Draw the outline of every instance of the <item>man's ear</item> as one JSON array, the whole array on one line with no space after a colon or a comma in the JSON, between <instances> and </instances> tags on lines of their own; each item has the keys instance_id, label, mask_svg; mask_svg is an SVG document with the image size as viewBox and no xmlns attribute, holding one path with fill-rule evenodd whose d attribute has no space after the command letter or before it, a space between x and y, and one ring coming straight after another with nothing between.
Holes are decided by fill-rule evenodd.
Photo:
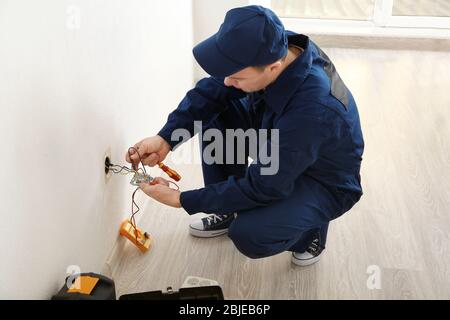
<instances>
[{"instance_id":1,"label":"man's ear","mask_svg":"<svg viewBox=\"0 0 450 320\"><path fill-rule=\"evenodd\" d=\"M282 64L280 60L277 61L269 65L269 68L271 69L269 69L271 72L276 70L282 66Z\"/></svg>"}]
</instances>

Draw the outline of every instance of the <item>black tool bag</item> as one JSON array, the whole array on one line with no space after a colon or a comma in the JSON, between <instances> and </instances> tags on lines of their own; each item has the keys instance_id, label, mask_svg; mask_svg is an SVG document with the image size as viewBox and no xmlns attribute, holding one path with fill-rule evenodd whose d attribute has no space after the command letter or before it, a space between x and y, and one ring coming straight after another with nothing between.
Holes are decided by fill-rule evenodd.
<instances>
[{"instance_id":1,"label":"black tool bag","mask_svg":"<svg viewBox=\"0 0 450 320\"><path fill-rule=\"evenodd\" d=\"M52 297L52 300L116 300L115 284L113 280L101 275L93 273L82 273L72 277L74 282L70 284L71 288L67 287L69 277L67 277L64 285L58 293ZM224 300L223 292L220 286L202 286L196 287L180 288L179 291L173 291L171 287L167 288L167 292L159 291L155 291L127 294L120 296L119 300ZM87 283L80 280L80 286L79 291L83 291L86 293L77 292L73 292L73 283L75 283L78 277L89 277Z\"/></svg>"},{"instance_id":2,"label":"black tool bag","mask_svg":"<svg viewBox=\"0 0 450 320\"><path fill-rule=\"evenodd\" d=\"M167 292L158 291L144 292L140 293L128 294L120 296L119 300L224 300L223 292L220 286L206 286L202 287L180 288L179 291L173 291L171 287L167 288Z\"/></svg>"},{"instance_id":3,"label":"black tool bag","mask_svg":"<svg viewBox=\"0 0 450 320\"><path fill-rule=\"evenodd\" d=\"M67 281L69 277L67 277L64 285L58 293L52 297L52 300L116 300L115 286L114 281L104 276L98 274L92 273L82 273L71 277L75 278L74 279L74 283L78 277L89 277L94 279L98 279L96 283L90 291L90 293L70 292L70 288L67 287Z\"/></svg>"}]
</instances>

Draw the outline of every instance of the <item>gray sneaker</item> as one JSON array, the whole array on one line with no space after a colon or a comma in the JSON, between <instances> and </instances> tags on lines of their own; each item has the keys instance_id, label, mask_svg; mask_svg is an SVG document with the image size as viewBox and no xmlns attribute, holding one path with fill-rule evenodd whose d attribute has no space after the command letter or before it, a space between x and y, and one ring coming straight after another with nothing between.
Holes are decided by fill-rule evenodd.
<instances>
[{"instance_id":1,"label":"gray sneaker","mask_svg":"<svg viewBox=\"0 0 450 320\"><path fill-rule=\"evenodd\" d=\"M190 228L189 228L191 235L204 238L209 238L219 236L228 233L228 228L236 216L233 214L224 214L220 215L216 214L212 214L190 224Z\"/></svg>"},{"instance_id":2,"label":"gray sneaker","mask_svg":"<svg viewBox=\"0 0 450 320\"><path fill-rule=\"evenodd\" d=\"M291 260L295 265L300 266L308 266L313 264L319 261L323 255L324 249L319 243L319 239L314 239L306 251L301 253L297 252L293 252Z\"/></svg>"}]
</instances>

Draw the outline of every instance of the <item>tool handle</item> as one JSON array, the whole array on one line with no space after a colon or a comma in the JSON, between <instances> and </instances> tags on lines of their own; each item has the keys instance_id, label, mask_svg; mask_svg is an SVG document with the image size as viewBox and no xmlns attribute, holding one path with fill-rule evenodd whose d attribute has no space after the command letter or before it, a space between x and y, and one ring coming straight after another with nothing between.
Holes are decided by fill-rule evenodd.
<instances>
[{"instance_id":1,"label":"tool handle","mask_svg":"<svg viewBox=\"0 0 450 320\"><path fill-rule=\"evenodd\" d=\"M181 176L174 170L170 168L162 163L158 163L159 166L169 177L178 182L181 178Z\"/></svg>"}]
</instances>

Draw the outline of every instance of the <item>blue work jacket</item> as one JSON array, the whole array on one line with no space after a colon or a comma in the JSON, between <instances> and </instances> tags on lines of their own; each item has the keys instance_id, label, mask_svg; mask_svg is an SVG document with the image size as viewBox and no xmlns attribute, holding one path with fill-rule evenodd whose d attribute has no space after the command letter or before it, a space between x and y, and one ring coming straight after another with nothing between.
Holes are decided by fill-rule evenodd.
<instances>
[{"instance_id":1,"label":"blue work jacket","mask_svg":"<svg viewBox=\"0 0 450 320\"><path fill-rule=\"evenodd\" d=\"M342 80L328 57L314 42L304 35L288 32L288 43L304 48L303 53L287 67L275 81L266 88L262 94L264 106L261 129L279 129L279 171L274 175L261 175L261 168L266 166L257 161L248 166L245 177L230 176L226 181L209 185L203 188L181 192L180 199L183 208L191 215L199 212L223 214L236 212L261 206L267 206L290 196L294 189L296 180L308 176L324 186L342 206L344 211L358 201L362 194L360 172L364 143L357 106L351 93ZM172 132L178 128L185 128L194 135L194 121L209 122L224 110L231 100L245 98L248 94L236 88L224 86L223 79L210 77L200 80L194 89L188 92L176 110L169 115L167 123L158 134L162 137L174 148L179 142L171 139Z\"/></svg>"}]
</instances>

